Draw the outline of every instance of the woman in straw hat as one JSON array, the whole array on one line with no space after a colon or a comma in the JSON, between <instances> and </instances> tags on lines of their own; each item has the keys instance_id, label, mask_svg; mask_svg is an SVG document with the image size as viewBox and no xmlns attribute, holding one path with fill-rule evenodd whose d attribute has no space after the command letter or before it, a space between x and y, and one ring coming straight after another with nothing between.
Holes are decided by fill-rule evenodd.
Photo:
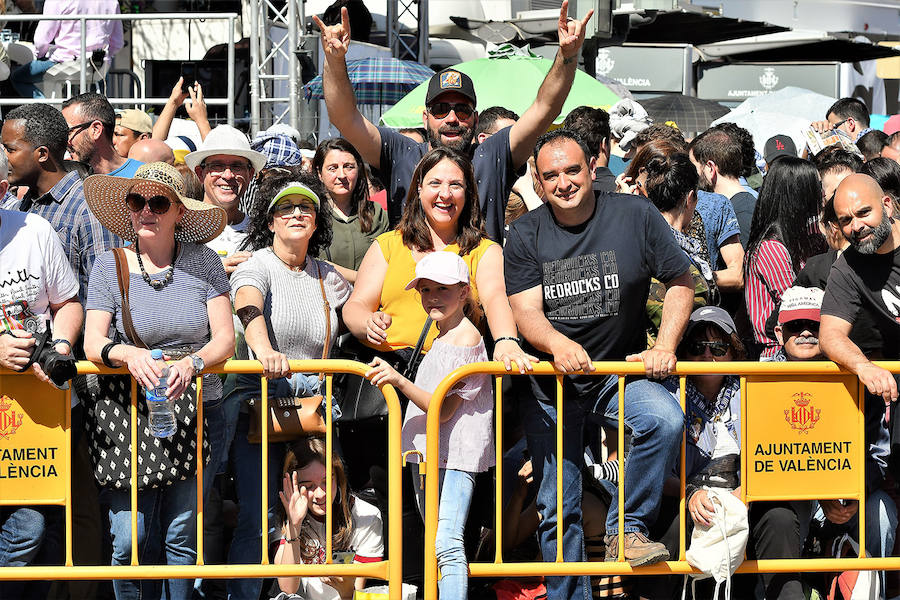
<instances>
[{"instance_id":1,"label":"woman in straw hat","mask_svg":"<svg viewBox=\"0 0 900 600\"><path fill-rule=\"evenodd\" d=\"M331 242L332 230L325 189L316 177L298 167L280 168L261 180L250 215L250 222L245 248L254 252L250 259L238 266L231 278L235 310L244 327L247 345L269 379L268 390L270 398L315 396L324 393L322 382L317 375L289 372L289 360L320 359L328 355L338 332L341 308L350 295L350 285L329 263L318 259ZM261 444L248 443L249 415L245 409L237 421L231 453L235 468L235 485L239 506L238 520L229 554L229 564L259 563L261 548L261 507L260 484ZM268 508L272 514L280 501L276 495L285 452L284 444L270 444L268 450ZM262 579L233 579L227 583L229 598L258 598L262 586ZM238 397L247 400L260 397L260 378L254 375L238 377Z\"/></svg>"},{"instance_id":2,"label":"woman in straw hat","mask_svg":"<svg viewBox=\"0 0 900 600\"><path fill-rule=\"evenodd\" d=\"M98 256L91 273L86 304L85 351L88 359L111 367L126 366L138 383L148 390L157 384L161 371L148 348L161 348L169 361L168 398L179 399L204 366L222 362L234 352L234 334L227 276L216 253L202 244L220 234L226 222L223 209L184 197L184 182L173 166L158 162L140 166L133 179L98 175L85 179L85 194L90 208L104 227L132 244L124 250L128 274L127 294L136 340L127 332L113 251ZM196 559L196 477L176 481L140 483L137 504L140 563L194 564ZM222 382L216 374L203 377L204 412L210 446L210 461L204 472L204 484L210 483L224 445L224 419L221 406ZM131 509L129 489L109 489L113 565L131 564ZM164 593L158 581L114 581L116 598L191 598L192 581L171 579ZM175 418L180 430L174 435L194 436L194 431L184 431L180 414Z\"/></svg>"}]
</instances>

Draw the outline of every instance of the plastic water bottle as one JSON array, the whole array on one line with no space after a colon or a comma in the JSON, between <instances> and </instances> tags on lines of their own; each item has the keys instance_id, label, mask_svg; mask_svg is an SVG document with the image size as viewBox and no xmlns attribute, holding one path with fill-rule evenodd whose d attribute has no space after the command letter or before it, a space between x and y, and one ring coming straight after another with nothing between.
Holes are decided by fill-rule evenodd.
<instances>
[{"instance_id":1,"label":"plastic water bottle","mask_svg":"<svg viewBox=\"0 0 900 600\"><path fill-rule=\"evenodd\" d=\"M146 396L149 412L149 425L151 436L165 438L173 436L176 431L176 424L174 412L174 401L167 399L167 379L169 372L169 368L163 361L163 351L155 348L151 353L151 358L161 364L162 374L156 387L147 390Z\"/></svg>"}]
</instances>

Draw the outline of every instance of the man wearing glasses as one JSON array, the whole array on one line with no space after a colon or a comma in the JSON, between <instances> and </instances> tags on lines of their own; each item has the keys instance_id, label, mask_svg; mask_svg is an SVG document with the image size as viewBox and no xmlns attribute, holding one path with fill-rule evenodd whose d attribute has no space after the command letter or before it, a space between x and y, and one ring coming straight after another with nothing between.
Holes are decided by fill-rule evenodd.
<instances>
[{"instance_id":1,"label":"man wearing glasses","mask_svg":"<svg viewBox=\"0 0 900 600\"><path fill-rule=\"evenodd\" d=\"M831 130L839 130L847 134L854 142L864 134L870 131L870 117L868 109L863 102L855 98L840 98L828 110L826 114L826 120L814 122L811 126L821 133Z\"/></svg>"},{"instance_id":2,"label":"man wearing glasses","mask_svg":"<svg viewBox=\"0 0 900 600\"><path fill-rule=\"evenodd\" d=\"M242 132L228 125L219 125L207 135L199 149L184 156L186 165L195 172L203 186L204 192L203 201L226 210L227 225L218 237L206 244L221 256L229 277L237 266L249 258L250 253L238 250L246 236L245 231L249 224L249 215L242 211L243 200L253 176L265 165L265 155L250 148L249 140Z\"/></svg>"},{"instance_id":3,"label":"man wearing glasses","mask_svg":"<svg viewBox=\"0 0 900 600\"><path fill-rule=\"evenodd\" d=\"M68 133L67 148L71 157L90 166L94 174L104 174L121 177L132 177L137 169L142 163L133 159L128 159L119 155L113 143L113 138L117 115L105 96L90 92L75 96L65 101L62 106L62 114L68 125Z\"/></svg>"},{"instance_id":4,"label":"man wearing glasses","mask_svg":"<svg viewBox=\"0 0 900 600\"><path fill-rule=\"evenodd\" d=\"M320 30L324 52L323 85L329 118L345 138L357 148L365 161L380 171L382 180L388 187L388 210L391 226L399 221L413 171L420 158L429 150L437 146L447 146L465 153L469 152L478 118L474 85L469 76L452 68L445 69L431 77L426 95L423 123L427 132L428 142L418 144L389 128L376 127L359 112L351 83L347 74L346 55L351 40L348 13L342 8L342 24L329 27L313 16ZM481 208L488 236L499 243L503 240L505 208L510 191L517 178L516 172L528 159L538 136L546 130L560 111L574 79L578 55L584 40L584 27L593 15L591 10L583 20L567 18L568 1L563 1L558 26L559 51L532 104L515 124L494 134L474 151L473 159Z\"/></svg>"}]
</instances>

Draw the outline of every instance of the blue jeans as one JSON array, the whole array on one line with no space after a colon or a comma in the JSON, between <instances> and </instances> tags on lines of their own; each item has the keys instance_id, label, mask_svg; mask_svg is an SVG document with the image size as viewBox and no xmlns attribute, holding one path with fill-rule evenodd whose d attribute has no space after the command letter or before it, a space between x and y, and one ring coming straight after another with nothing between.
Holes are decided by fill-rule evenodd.
<instances>
[{"instance_id":1,"label":"blue jeans","mask_svg":"<svg viewBox=\"0 0 900 600\"><path fill-rule=\"evenodd\" d=\"M467 599L468 583L468 570L464 544L464 531L475 486L475 473L451 469L440 469L439 492L439 509L435 545L435 550L440 576L438 583L439 597L443 600L463 600ZM425 491L421 488L418 465L412 471L418 511L424 520Z\"/></svg>"},{"instance_id":2,"label":"blue jeans","mask_svg":"<svg viewBox=\"0 0 900 600\"><path fill-rule=\"evenodd\" d=\"M586 415L595 414L615 427L618 414L617 377L609 377L592 398L580 397L570 389L564 399L562 473L563 477L562 506L557 508L556 405L542 402L529 394L521 399L524 424L535 480L540 482L536 500L537 508L542 517L538 530L543 560L549 562L556 561L557 522L562 514L564 561L586 561L581 509L582 480L581 471L584 461L584 428ZM684 426L684 416L676 399L658 383L644 379L628 379L626 389L624 423L632 432L633 446L626 465L624 483L626 492L625 531L646 533L658 515L665 476L673 469ZM555 599L590 600L591 590L588 576L548 577L548 596ZM606 530L608 535L618 534L618 497L614 493L607 517Z\"/></svg>"},{"instance_id":3,"label":"blue jeans","mask_svg":"<svg viewBox=\"0 0 900 600\"><path fill-rule=\"evenodd\" d=\"M192 477L165 487L138 491L137 508L138 560L140 564L192 565L196 563L196 478ZM129 490L110 490L109 498L110 506L109 514L112 542L112 565L128 565L131 561L131 511ZM130 599L141 600L160 598L175 600L191 598L193 583L192 579L171 579L164 582L156 580L113 580L113 586L117 600Z\"/></svg>"},{"instance_id":4,"label":"blue jeans","mask_svg":"<svg viewBox=\"0 0 900 600\"><path fill-rule=\"evenodd\" d=\"M51 506L22 507L0 507L0 568L7 566L26 566L48 562L39 559L45 554L49 542L45 541L48 534L61 530L62 524L59 519L61 508ZM45 598L49 590L50 581L8 581L0 583L0 598L16 598L29 599Z\"/></svg>"},{"instance_id":5,"label":"blue jeans","mask_svg":"<svg viewBox=\"0 0 900 600\"><path fill-rule=\"evenodd\" d=\"M196 563L196 511L197 507L196 476L164 487L139 490L137 502L138 563L143 564L191 565ZM111 490L109 492L109 515L113 565L128 565L131 561L131 515L130 490ZM171 579L162 582L157 580L113 580L113 586L117 600L128 599L144 600L158 598L175 600L192 598L193 579ZM204 469L203 486L205 500L216 474L216 464L224 453L225 425L221 399L204 403L204 416L210 448L210 459Z\"/></svg>"},{"instance_id":6,"label":"blue jeans","mask_svg":"<svg viewBox=\"0 0 900 600\"><path fill-rule=\"evenodd\" d=\"M247 441L249 415L243 412L238 418L231 450L234 463L234 481L239 507L238 520L228 554L228 564L261 564L262 527L261 522L261 444L252 444ZM267 537L271 537L278 529L276 509L278 501L277 492L283 468L284 454L283 444L269 443L267 483L268 509ZM263 579L228 579L227 584L228 599L258 598L262 587Z\"/></svg>"},{"instance_id":7,"label":"blue jeans","mask_svg":"<svg viewBox=\"0 0 900 600\"><path fill-rule=\"evenodd\" d=\"M44 73L57 64L57 62L47 59L37 59L21 66L12 71L10 77L10 81L14 88L21 97L26 98L40 99L45 98L44 94L34 84L43 80Z\"/></svg>"}]
</instances>

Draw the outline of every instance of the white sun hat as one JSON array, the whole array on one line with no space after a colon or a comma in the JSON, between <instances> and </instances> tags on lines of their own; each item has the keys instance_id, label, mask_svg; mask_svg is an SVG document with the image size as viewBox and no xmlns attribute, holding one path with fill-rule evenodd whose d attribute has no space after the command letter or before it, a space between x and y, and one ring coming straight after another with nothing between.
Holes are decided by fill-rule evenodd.
<instances>
[{"instance_id":1,"label":"white sun hat","mask_svg":"<svg viewBox=\"0 0 900 600\"><path fill-rule=\"evenodd\" d=\"M210 131L197 150L186 155L184 159L187 166L194 171L207 157L218 155L238 156L248 160L255 171L259 171L266 165L266 155L251 149L249 140L245 134L233 127L226 125L220 125Z\"/></svg>"}]
</instances>

